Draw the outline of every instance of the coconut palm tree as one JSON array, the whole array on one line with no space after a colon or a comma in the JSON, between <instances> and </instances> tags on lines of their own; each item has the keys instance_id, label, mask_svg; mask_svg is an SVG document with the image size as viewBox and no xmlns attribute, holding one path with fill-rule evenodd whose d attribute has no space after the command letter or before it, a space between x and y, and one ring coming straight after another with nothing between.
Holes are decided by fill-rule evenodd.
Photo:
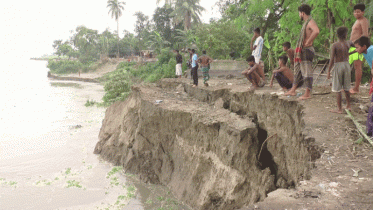
<instances>
[{"instance_id":1,"label":"coconut palm tree","mask_svg":"<svg viewBox=\"0 0 373 210\"><path fill-rule=\"evenodd\" d=\"M117 47L118 49L117 54L118 59L119 57L119 17L123 16L122 15L122 10L124 10L124 8L125 2L120 2L117 0L108 0L107 3L107 8L109 8L109 13L113 19L114 17L117 22Z\"/></svg>"},{"instance_id":2,"label":"coconut palm tree","mask_svg":"<svg viewBox=\"0 0 373 210\"><path fill-rule=\"evenodd\" d=\"M193 19L196 22L201 22L200 15L201 17L201 11L202 13L205 9L201 6L200 5L200 0L176 0L175 5L175 9L173 13L170 14L175 16L176 23L177 22L178 22L184 21L184 30L187 30L191 29L191 23Z\"/></svg>"},{"instance_id":3,"label":"coconut palm tree","mask_svg":"<svg viewBox=\"0 0 373 210\"><path fill-rule=\"evenodd\" d=\"M188 30L191 29L191 23L193 19L196 22L201 22L200 18L201 14L201 12L205 11L205 7L204 9L200 4L200 0L164 0L166 5L169 5L174 8L174 12L171 13L174 17L177 24L181 22L182 21L184 21L184 30ZM157 4L162 1L163 0L157 0Z\"/></svg>"}]
</instances>

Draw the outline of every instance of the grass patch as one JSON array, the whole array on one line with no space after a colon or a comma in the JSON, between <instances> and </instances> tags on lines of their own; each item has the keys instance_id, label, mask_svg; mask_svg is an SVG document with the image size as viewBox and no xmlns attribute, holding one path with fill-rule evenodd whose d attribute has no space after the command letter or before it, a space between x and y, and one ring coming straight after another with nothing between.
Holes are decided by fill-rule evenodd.
<instances>
[{"instance_id":1,"label":"grass patch","mask_svg":"<svg viewBox=\"0 0 373 210\"><path fill-rule=\"evenodd\" d=\"M85 104L86 107L94 106L97 102L93 100L87 100Z\"/></svg>"},{"instance_id":2,"label":"grass patch","mask_svg":"<svg viewBox=\"0 0 373 210\"><path fill-rule=\"evenodd\" d=\"M82 188L82 185L79 184L81 183L75 180L68 180L67 183L67 185L68 183L67 188L73 187Z\"/></svg>"},{"instance_id":3,"label":"grass patch","mask_svg":"<svg viewBox=\"0 0 373 210\"><path fill-rule=\"evenodd\" d=\"M79 89L83 89L83 86L79 85L81 84L73 83L64 83L55 82L51 83L51 86L54 87L70 87Z\"/></svg>"}]
</instances>

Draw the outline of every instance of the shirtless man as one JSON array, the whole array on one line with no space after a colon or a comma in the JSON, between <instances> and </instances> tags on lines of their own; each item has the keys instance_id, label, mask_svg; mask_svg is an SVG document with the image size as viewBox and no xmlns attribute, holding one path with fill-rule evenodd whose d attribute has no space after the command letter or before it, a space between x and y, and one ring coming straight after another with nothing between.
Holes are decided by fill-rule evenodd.
<instances>
[{"instance_id":1,"label":"shirtless man","mask_svg":"<svg viewBox=\"0 0 373 210\"><path fill-rule=\"evenodd\" d=\"M286 91L291 88L292 88L293 80L294 80L294 76L291 70L286 66L288 59L288 57L286 56L280 56L279 58L278 65L279 63L279 68L273 71L270 83L270 87L272 87L274 78L276 78L276 79L281 87L282 87L284 91Z\"/></svg>"},{"instance_id":2,"label":"shirtless man","mask_svg":"<svg viewBox=\"0 0 373 210\"><path fill-rule=\"evenodd\" d=\"M288 92L283 95L289 95L296 96L296 90L301 81L302 75L304 79L304 83L306 86L306 90L304 94L298 100L303 100L311 98L311 94L313 82L313 76L312 59L313 61L315 51L313 47L313 43L315 39L319 33L319 29L316 23L310 15L312 10L310 6L306 4L302 4L298 9L300 19L305 22L303 26L302 31L300 35L301 36L299 40L304 42L297 43L297 48L299 47L301 48L300 57L300 63L296 63L295 65L300 65L300 71L297 71L295 76L294 83L292 89ZM297 59L297 50L296 52L295 59Z\"/></svg>"},{"instance_id":3,"label":"shirtless man","mask_svg":"<svg viewBox=\"0 0 373 210\"><path fill-rule=\"evenodd\" d=\"M283 44L283 52L284 50L287 54L287 58L288 57L290 61L290 66L292 70L294 67L294 58L295 50L291 48L291 46L290 42L286 42L284 43Z\"/></svg>"},{"instance_id":4,"label":"shirtless man","mask_svg":"<svg viewBox=\"0 0 373 210\"><path fill-rule=\"evenodd\" d=\"M207 88L208 84L207 81L208 81L210 77L209 75L210 65L212 62L213 61L212 58L206 55L206 51L204 50L202 53L204 54L198 58L197 62L200 63L204 81L204 84Z\"/></svg>"},{"instance_id":5,"label":"shirtless man","mask_svg":"<svg viewBox=\"0 0 373 210\"><path fill-rule=\"evenodd\" d=\"M350 92L349 92L351 84L351 71L349 61L349 54L348 52L351 44L348 40L346 42L348 30L347 27L339 27L337 30L338 42L334 43L331 48L330 53L330 64L328 70L327 78L330 79L331 70L334 66L332 87L332 91L337 93L337 104L338 110L332 110L331 112L342 114L344 112L342 108L342 91L345 91L347 105L347 109L351 110L350 97Z\"/></svg>"},{"instance_id":6,"label":"shirtless man","mask_svg":"<svg viewBox=\"0 0 373 210\"><path fill-rule=\"evenodd\" d=\"M255 57L253 56L249 56L247 60L248 64L249 64L249 68L243 71L242 73L252 84L253 89L255 89L259 87L263 87L265 84L265 76L264 71L260 64L255 63Z\"/></svg>"},{"instance_id":7,"label":"shirtless man","mask_svg":"<svg viewBox=\"0 0 373 210\"><path fill-rule=\"evenodd\" d=\"M351 36L350 37L350 41L354 42L362 36L368 36L369 30L369 21L364 17L365 5L363 4L356 4L354 7L354 16L356 20L352 28ZM350 55L350 64L354 63L355 73L355 85L350 91L351 94L359 93L359 87L361 82L362 72L362 68L363 60L364 58L362 54L355 53ZM349 52L355 52L356 48L352 47Z\"/></svg>"}]
</instances>

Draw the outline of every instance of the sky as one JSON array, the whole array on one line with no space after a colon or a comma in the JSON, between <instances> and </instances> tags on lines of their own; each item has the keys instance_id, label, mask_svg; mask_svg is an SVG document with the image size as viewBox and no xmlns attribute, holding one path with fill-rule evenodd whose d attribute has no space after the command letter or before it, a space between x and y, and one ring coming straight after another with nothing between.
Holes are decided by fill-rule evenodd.
<instances>
[{"instance_id":1,"label":"sky","mask_svg":"<svg viewBox=\"0 0 373 210\"><path fill-rule=\"evenodd\" d=\"M2 58L11 57L15 58L20 57L38 57L47 54L53 53L53 49L52 45L54 40L68 40L72 34L71 31L77 27L83 25L89 28L97 30L102 33L108 27L112 32L118 28L115 21L108 13L107 0L66 0L62 1L40 0L31 1L29 0L20 0L16 1L4 1L0 9L2 15L1 22L2 33L0 33L2 45L1 50ZM133 15L135 12L140 11L151 18L157 6L156 0L120 0L126 2L125 9L119 21L119 32L126 30L133 32L136 19ZM201 0L200 4L207 10L202 15L202 21L208 23L211 18L218 18L219 14L216 7L212 8L218 0Z\"/></svg>"}]
</instances>

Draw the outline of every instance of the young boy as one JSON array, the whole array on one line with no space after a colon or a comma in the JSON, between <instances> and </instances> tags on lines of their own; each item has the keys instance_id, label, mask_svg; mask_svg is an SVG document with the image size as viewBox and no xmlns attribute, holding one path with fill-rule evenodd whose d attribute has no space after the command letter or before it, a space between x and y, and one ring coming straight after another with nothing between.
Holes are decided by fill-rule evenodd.
<instances>
[{"instance_id":1,"label":"young boy","mask_svg":"<svg viewBox=\"0 0 373 210\"><path fill-rule=\"evenodd\" d=\"M280 56L278 61L279 67L278 69L273 71L270 83L270 87L272 87L274 78L276 78L276 79L281 87L282 87L284 91L286 91L292 88L292 84L294 79L294 76L291 70L286 66L288 58L287 56Z\"/></svg>"},{"instance_id":2,"label":"young boy","mask_svg":"<svg viewBox=\"0 0 373 210\"><path fill-rule=\"evenodd\" d=\"M255 58L255 63L259 64L260 63L261 55L263 47L263 39L261 35L260 34L260 28L256 28L254 31L254 34L251 41L250 45L251 51L252 49L252 54ZM255 40L255 42L253 41ZM254 42L254 45L253 43Z\"/></svg>"},{"instance_id":3,"label":"young boy","mask_svg":"<svg viewBox=\"0 0 373 210\"><path fill-rule=\"evenodd\" d=\"M253 56L249 56L246 61L248 62L249 66L249 68L248 69L243 71L242 74L243 75L253 84L252 88L255 89L259 87L263 87L265 84L265 77L263 68L258 64L255 62L255 57Z\"/></svg>"},{"instance_id":4,"label":"young boy","mask_svg":"<svg viewBox=\"0 0 373 210\"><path fill-rule=\"evenodd\" d=\"M365 5L360 3L361 4L356 4L354 7L354 12L353 14L356 19L356 20L352 28L350 39L350 41L354 42L359 38L362 36L369 36L369 21L364 17ZM359 93L359 89L361 81L362 73L363 56L358 54L359 53L354 53L355 49L354 47L351 47L349 52L351 53L350 58L350 64L354 63L355 73L355 85L350 91L351 94Z\"/></svg>"},{"instance_id":5,"label":"young boy","mask_svg":"<svg viewBox=\"0 0 373 210\"><path fill-rule=\"evenodd\" d=\"M330 65L329 65L327 77L330 79L330 72L334 65L332 88L332 91L337 93L337 104L338 110L331 110L331 112L341 114L345 112L343 112L341 103L342 99L342 95L341 91L344 90L346 97L347 106L346 108L350 110L351 109L350 98L350 94L351 72L349 61L349 52L350 44L347 40L346 42L348 29L345 27L339 27L337 30L338 42L334 43L331 48L330 53Z\"/></svg>"},{"instance_id":6,"label":"young boy","mask_svg":"<svg viewBox=\"0 0 373 210\"><path fill-rule=\"evenodd\" d=\"M371 73L373 76L373 67L372 69L373 63L373 46L371 46L370 40L368 37L364 36L362 36L354 42L356 49L356 50L359 54L363 54L364 57L368 63L371 69ZM369 136L373 136L373 107L372 105L369 109L366 126L367 128L367 133ZM369 94L372 94L373 92L373 79L370 85L370 90ZM372 96L371 102L373 102L373 98Z\"/></svg>"},{"instance_id":7,"label":"young boy","mask_svg":"<svg viewBox=\"0 0 373 210\"><path fill-rule=\"evenodd\" d=\"M182 75L182 57L180 53L179 54L179 50L175 50L176 54L176 69L175 73L177 77L178 76L180 79Z\"/></svg>"},{"instance_id":8,"label":"young boy","mask_svg":"<svg viewBox=\"0 0 373 210\"><path fill-rule=\"evenodd\" d=\"M295 50L291 48L291 46L290 42L286 42L284 43L283 44L283 51L285 51L286 52L288 57L290 60L290 68L293 69L294 69L294 60Z\"/></svg>"}]
</instances>

